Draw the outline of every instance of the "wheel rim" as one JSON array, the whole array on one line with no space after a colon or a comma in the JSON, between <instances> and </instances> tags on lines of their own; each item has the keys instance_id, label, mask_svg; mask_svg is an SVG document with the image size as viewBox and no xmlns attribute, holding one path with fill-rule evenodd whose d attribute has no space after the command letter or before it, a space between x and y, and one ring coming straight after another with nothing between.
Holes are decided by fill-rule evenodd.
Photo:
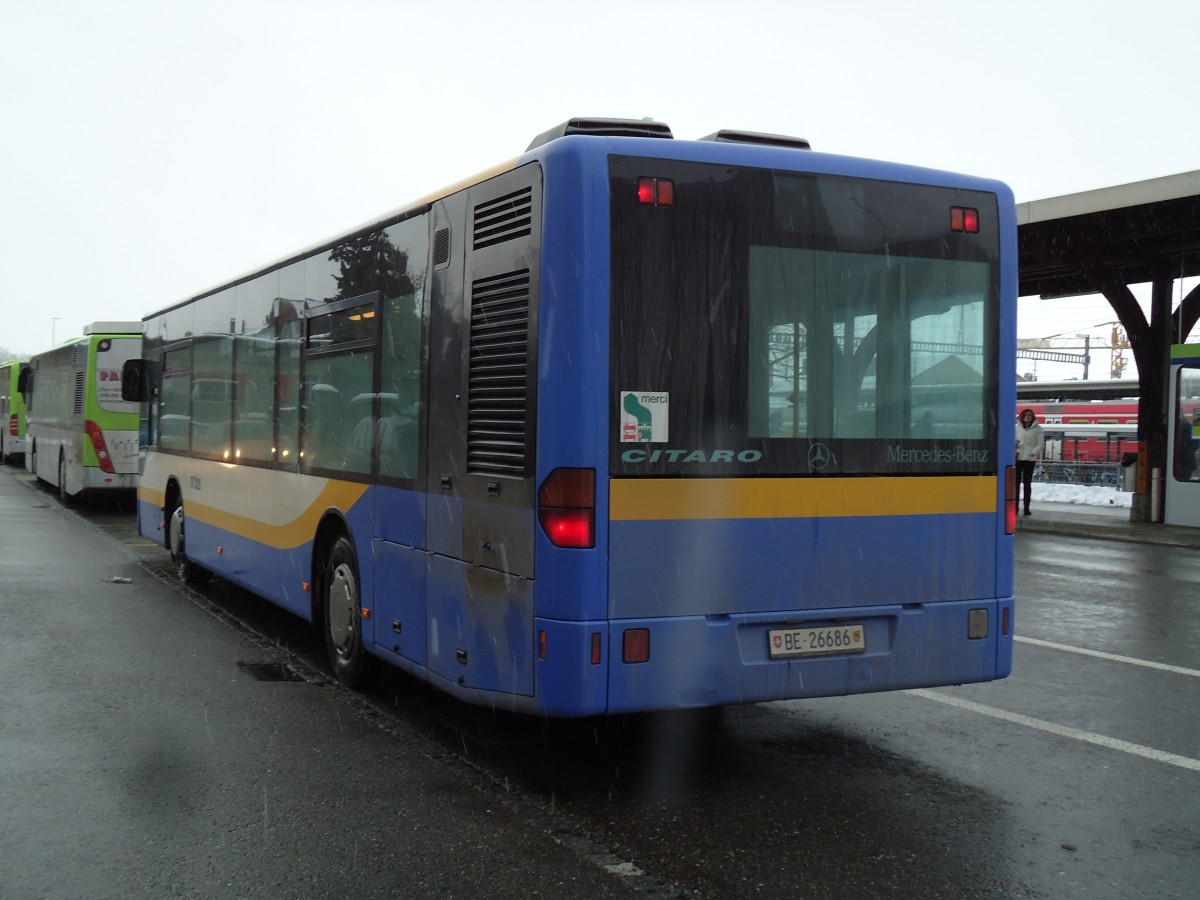
<instances>
[{"instance_id":1,"label":"wheel rim","mask_svg":"<svg viewBox=\"0 0 1200 900\"><path fill-rule=\"evenodd\" d=\"M354 626L358 603L357 598L357 588L352 570L347 564L343 563L336 566L330 574L330 585L328 595L328 615L330 639L335 650L340 657L348 657L354 648L355 638Z\"/></svg>"},{"instance_id":2,"label":"wheel rim","mask_svg":"<svg viewBox=\"0 0 1200 900\"><path fill-rule=\"evenodd\" d=\"M169 549L173 560L182 561L183 557L183 512L182 507L178 505L172 513L169 524Z\"/></svg>"}]
</instances>

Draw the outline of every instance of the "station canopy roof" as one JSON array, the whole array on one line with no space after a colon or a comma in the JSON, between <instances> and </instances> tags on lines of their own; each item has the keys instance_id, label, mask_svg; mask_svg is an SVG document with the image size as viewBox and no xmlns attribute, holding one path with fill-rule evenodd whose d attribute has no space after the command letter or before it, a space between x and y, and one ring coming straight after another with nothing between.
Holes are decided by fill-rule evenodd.
<instances>
[{"instance_id":1,"label":"station canopy roof","mask_svg":"<svg viewBox=\"0 0 1200 900\"><path fill-rule=\"evenodd\" d=\"M1186 173L1026 203L1018 204L1019 295L1050 298L1099 293L1094 274L1097 269L1118 274L1125 285L1144 283L1165 275L1176 278L1200 275L1200 170Z\"/></svg>"}]
</instances>

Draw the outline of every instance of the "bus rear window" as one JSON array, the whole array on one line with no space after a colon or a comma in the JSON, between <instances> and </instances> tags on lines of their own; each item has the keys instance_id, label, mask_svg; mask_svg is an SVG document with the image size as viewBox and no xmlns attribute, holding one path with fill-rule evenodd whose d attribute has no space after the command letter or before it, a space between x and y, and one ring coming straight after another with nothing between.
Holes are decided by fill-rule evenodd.
<instances>
[{"instance_id":1,"label":"bus rear window","mask_svg":"<svg viewBox=\"0 0 1200 900\"><path fill-rule=\"evenodd\" d=\"M998 280L998 216L994 197L972 191L845 178L656 161L650 174L674 180L674 203L668 207L638 204L635 177L647 174L647 160L613 159L613 327L611 456L616 474L804 474L983 473L996 471ZM952 232L949 211L954 206L981 210L979 233Z\"/></svg>"},{"instance_id":2,"label":"bus rear window","mask_svg":"<svg viewBox=\"0 0 1200 900\"><path fill-rule=\"evenodd\" d=\"M124 413L136 413L139 408L138 402L121 400L121 375L125 361L140 357L141 342L140 338L112 338L98 341L96 345L95 360L95 386L96 400L101 409L111 412Z\"/></svg>"}]
</instances>

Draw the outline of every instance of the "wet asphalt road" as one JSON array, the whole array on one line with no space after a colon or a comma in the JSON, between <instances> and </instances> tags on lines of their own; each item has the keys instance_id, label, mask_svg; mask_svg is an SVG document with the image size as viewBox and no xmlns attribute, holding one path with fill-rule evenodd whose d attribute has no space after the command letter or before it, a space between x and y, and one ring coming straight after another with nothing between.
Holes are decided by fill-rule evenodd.
<instances>
[{"instance_id":1,"label":"wet asphalt road","mask_svg":"<svg viewBox=\"0 0 1200 900\"><path fill-rule=\"evenodd\" d=\"M0 897L673 896L702 897L1197 897L1200 890L1200 551L1024 533L1017 540L1017 643L1013 677L991 685L725 709L718 715L589 722L534 722L450 704L397 673L380 672L371 691L356 696L327 681L314 637L303 624L219 580L196 593L172 583L165 552L138 536L129 512L111 503L66 510L11 469L0 469L0 615ZM283 662L303 681L259 681L244 664Z\"/></svg>"}]
</instances>

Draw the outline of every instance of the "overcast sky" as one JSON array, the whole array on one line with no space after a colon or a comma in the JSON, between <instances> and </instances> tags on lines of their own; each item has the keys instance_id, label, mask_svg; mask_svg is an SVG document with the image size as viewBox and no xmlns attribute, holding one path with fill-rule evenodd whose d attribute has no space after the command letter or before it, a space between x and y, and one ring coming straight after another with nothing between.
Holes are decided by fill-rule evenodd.
<instances>
[{"instance_id":1,"label":"overcast sky","mask_svg":"<svg viewBox=\"0 0 1200 900\"><path fill-rule=\"evenodd\" d=\"M42 351L97 319L135 319L520 154L534 135L574 115L652 117L670 124L677 137L698 137L724 127L804 136L820 151L887 159L1003 179L1021 202L1200 169L1200 119L1195 112L1200 5L1195 0L942 2L759 0L609 0L605 3L360 0L214 0L186 3L170 0L0 0L0 346L26 353ZM1051 304L1021 300L1021 337L1073 333L1116 318L1102 299Z\"/></svg>"}]
</instances>

